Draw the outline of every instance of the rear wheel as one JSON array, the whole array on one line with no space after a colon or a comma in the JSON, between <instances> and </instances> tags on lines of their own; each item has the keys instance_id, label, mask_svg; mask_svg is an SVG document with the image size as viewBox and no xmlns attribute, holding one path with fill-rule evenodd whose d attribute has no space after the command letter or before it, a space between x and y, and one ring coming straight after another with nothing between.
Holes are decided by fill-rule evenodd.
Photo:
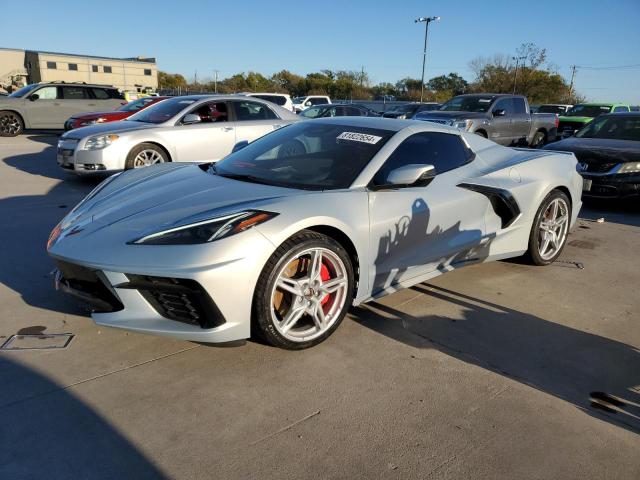
<instances>
[{"instance_id":1,"label":"rear wheel","mask_svg":"<svg viewBox=\"0 0 640 480\"><path fill-rule=\"evenodd\" d=\"M21 116L14 112L9 111L0 112L0 136L7 137L13 137L18 135L22 133L24 129L24 123Z\"/></svg>"},{"instance_id":2,"label":"rear wheel","mask_svg":"<svg viewBox=\"0 0 640 480\"><path fill-rule=\"evenodd\" d=\"M482 137L487 138L488 138L488 136L486 132L482 130L477 130L479 131L475 131L474 133Z\"/></svg>"},{"instance_id":3,"label":"rear wheel","mask_svg":"<svg viewBox=\"0 0 640 480\"><path fill-rule=\"evenodd\" d=\"M282 348L294 350L303 349L319 344L332 334L341 322L350 307L353 296L354 274L349 256L342 246L329 237L310 231L303 231L283 243L269 259L259 278L254 297L253 308L254 326L257 331L268 343Z\"/></svg>"},{"instance_id":4,"label":"rear wheel","mask_svg":"<svg viewBox=\"0 0 640 480\"><path fill-rule=\"evenodd\" d=\"M566 194L558 190L553 190L543 201L536 214L530 235L529 246L526 256L534 265L547 265L553 263L561 253L566 243L570 223L571 213L570 203Z\"/></svg>"},{"instance_id":5,"label":"rear wheel","mask_svg":"<svg viewBox=\"0 0 640 480\"><path fill-rule=\"evenodd\" d=\"M166 152L157 145L149 143L143 143L133 148L128 154L125 165L125 169L131 169L140 168L170 161Z\"/></svg>"},{"instance_id":6,"label":"rear wheel","mask_svg":"<svg viewBox=\"0 0 640 480\"><path fill-rule=\"evenodd\" d=\"M538 131L534 136L531 142L530 147L533 148L540 148L545 145L546 136L544 132L540 131Z\"/></svg>"}]
</instances>

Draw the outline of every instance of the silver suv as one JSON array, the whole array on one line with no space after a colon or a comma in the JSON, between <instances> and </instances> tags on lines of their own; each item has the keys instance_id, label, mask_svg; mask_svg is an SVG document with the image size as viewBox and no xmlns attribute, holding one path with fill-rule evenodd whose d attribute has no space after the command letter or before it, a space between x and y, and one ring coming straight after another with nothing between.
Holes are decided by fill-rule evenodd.
<instances>
[{"instance_id":1,"label":"silver suv","mask_svg":"<svg viewBox=\"0 0 640 480\"><path fill-rule=\"evenodd\" d=\"M116 88L111 86L76 83L53 82L28 85L8 96L0 97L0 136L17 136L26 128L51 129L63 129L65 121L75 114L94 111L104 111L113 110L125 104L126 100Z\"/></svg>"}]
</instances>

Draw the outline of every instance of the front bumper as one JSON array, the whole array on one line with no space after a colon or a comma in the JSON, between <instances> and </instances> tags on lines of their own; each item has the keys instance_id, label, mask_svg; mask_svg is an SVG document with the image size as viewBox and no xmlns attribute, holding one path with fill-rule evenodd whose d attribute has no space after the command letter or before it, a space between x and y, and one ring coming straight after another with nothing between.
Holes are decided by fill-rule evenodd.
<instances>
[{"instance_id":1,"label":"front bumper","mask_svg":"<svg viewBox=\"0 0 640 480\"><path fill-rule=\"evenodd\" d=\"M62 139L58 142L57 153L57 161L59 166L66 171L77 174L115 173L124 169L127 150L122 148L125 145L115 142L107 147L99 150L85 150L82 148L85 140L66 139Z\"/></svg>"},{"instance_id":2,"label":"front bumper","mask_svg":"<svg viewBox=\"0 0 640 480\"><path fill-rule=\"evenodd\" d=\"M59 270L56 274L56 287L93 306L92 319L98 325L191 341L210 343L230 342L250 337L251 310L255 286L262 269L274 247L266 238L254 229L243 233L242 245L228 243L216 257L221 259L212 264L203 256L204 264L194 265L175 249L173 255L167 255L168 249L154 246L126 246L140 251L139 262L129 266L100 264L68 257L69 250L49 253L58 262ZM126 258L126 254L113 257Z\"/></svg>"},{"instance_id":3,"label":"front bumper","mask_svg":"<svg viewBox=\"0 0 640 480\"><path fill-rule=\"evenodd\" d=\"M585 183L585 187L583 190L583 197L598 198L618 198L631 197L640 195L640 173L605 175L590 175L582 173Z\"/></svg>"}]
</instances>

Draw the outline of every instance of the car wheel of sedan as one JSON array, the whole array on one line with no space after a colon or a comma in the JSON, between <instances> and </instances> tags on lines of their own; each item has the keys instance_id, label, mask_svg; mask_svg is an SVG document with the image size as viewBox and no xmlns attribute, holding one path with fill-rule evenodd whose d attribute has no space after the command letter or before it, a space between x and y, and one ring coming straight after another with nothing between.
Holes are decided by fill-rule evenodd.
<instances>
[{"instance_id":1,"label":"car wheel of sedan","mask_svg":"<svg viewBox=\"0 0 640 480\"><path fill-rule=\"evenodd\" d=\"M332 334L341 322L352 303L354 279L353 267L348 254L341 245L331 238L312 231L302 231L283 243L270 258L263 269L257 284L253 305L254 325L258 332L268 343L282 348L294 350L307 348L319 344Z\"/></svg>"},{"instance_id":2,"label":"car wheel of sedan","mask_svg":"<svg viewBox=\"0 0 640 480\"><path fill-rule=\"evenodd\" d=\"M131 169L140 168L169 161L169 158L164 150L156 145L149 143L143 143L133 148L129 153L126 160L125 169Z\"/></svg>"},{"instance_id":3,"label":"car wheel of sedan","mask_svg":"<svg viewBox=\"0 0 640 480\"><path fill-rule=\"evenodd\" d=\"M18 135L22 133L24 129L24 123L21 117L17 113L11 112L0 112L0 136L7 137L13 137Z\"/></svg>"},{"instance_id":4,"label":"car wheel of sedan","mask_svg":"<svg viewBox=\"0 0 640 480\"><path fill-rule=\"evenodd\" d=\"M527 257L534 265L548 265L554 262L561 253L565 245L570 224L571 214L570 202L566 194L558 190L553 190L543 201L536 214L530 236Z\"/></svg>"}]
</instances>

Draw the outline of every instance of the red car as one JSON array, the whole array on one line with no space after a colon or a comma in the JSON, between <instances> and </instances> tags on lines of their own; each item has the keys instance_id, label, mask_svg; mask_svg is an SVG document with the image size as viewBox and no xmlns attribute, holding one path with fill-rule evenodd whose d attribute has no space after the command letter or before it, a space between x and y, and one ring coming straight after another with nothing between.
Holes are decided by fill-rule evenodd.
<instances>
[{"instance_id":1,"label":"red car","mask_svg":"<svg viewBox=\"0 0 640 480\"><path fill-rule=\"evenodd\" d=\"M169 97L167 96L149 96L134 100L126 104L114 111L104 112L94 112L77 114L68 119L63 126L66 131L98 123L104 123L122 120L127 118L135 113Z\"/></svg>"}]
</instances>

